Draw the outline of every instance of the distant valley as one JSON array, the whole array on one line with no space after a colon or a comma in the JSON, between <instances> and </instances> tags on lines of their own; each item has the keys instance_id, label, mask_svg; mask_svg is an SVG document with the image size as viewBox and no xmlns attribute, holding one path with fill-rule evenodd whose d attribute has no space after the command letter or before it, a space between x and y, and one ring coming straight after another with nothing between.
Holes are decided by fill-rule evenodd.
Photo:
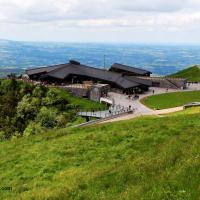
<instances>
[{"instance_id":1,"label":"distant valley","mask_svg":"<svg viewBox=\"0 0 200 200\"><path fill-rule=\"evenodd\" d=\"M78 60L82 63L92 66L101 68L104 67L104 54L105 56L105 64L107 68L115 62L141 67L149 70L156 74L163 75L174 73L189 66L200 63L200 46L167 45L156 45L134 44L122 44L84 43L60 43L48 42L44 43L40 42L18 42L14 41L0 40L0 77L11 72L22 73L26 67L27 68L49 65L68 62L69 59L73 59Z\"/></svg>"}]
</instances>

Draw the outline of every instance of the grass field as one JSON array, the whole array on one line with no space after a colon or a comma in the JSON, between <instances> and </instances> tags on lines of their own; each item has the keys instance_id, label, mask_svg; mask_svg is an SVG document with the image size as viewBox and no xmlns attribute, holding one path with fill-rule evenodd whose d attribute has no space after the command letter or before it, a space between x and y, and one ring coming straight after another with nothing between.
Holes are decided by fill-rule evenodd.
<instances>
[{"instance_id":1,"label":"grass field","mask_svg":"<svg viewBox=\"0 0 200 200\"><path fill-rule=\"evenodd\" d=\"M41 200L45 199L58 200L111 200L115 199L126 200L199 200L200 196L200 127L199 114L190 114L186 115L182 115L159 118L153 117L140 118L134 120L78 129L65 129L9 141L0 142L0 199L17 199L26 200L33 199ZM8 191L1 189L4 187L12 187L12 191Z\"/></svg>"},{"instance_id":2,"label":"grass field","mask_svg":"<svg viewBox=\"0 0 200 200\"><path fill-rule=\"evenodd\" d=\"M196 82L200 82L200 68L198 66L194 66L189 68L188 68L184 70L178 72L169 76L169 77L178 78L185 78L189 81Z\"/></svg>"},{"instance_id":3,"label":"grass field","mask_svg":"<svg viewBox=\"0 0 200 200\"><path fill-rule=\"evenodd\" d=\"M191 92L182 92L168 93L157 95L152 96L148 97L142 99L141 102L148 107L154 109L163 109L176 107L185 105L185 104L193 102L200 102L200 91L193 91Z\"/></svg>"}]
</instances>

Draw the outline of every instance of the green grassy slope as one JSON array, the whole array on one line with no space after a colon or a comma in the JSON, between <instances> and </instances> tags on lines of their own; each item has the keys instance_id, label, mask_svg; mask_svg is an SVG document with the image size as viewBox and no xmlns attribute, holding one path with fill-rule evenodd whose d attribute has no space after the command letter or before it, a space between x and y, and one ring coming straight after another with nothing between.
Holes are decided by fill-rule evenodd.
<instances>
[{"instance_id":1,"label":"green grassy slope","mask_svg":"<svg viewBox=\"0 0 200 200\"><path fill-rule=\"evenodd\" d=\"M106 110L107 108L105 104L101 104L98 102L93 101L86 99L80 98L73 96L67 92L61 89L55 88L51 88L54 92L58 93L62 98L67 100L68 102L74 106L78 106L80 109L81 110L85 111L88 110Z\"/></svg>"},{"instance_id":2,"label":"green grassy slope","mask_svg":"<svg viewBox=\"0 0 200 200\"><path fill-rule=\"evenodd\" d=\"M195 66L188 68L184 70L183 70L171 75L169 75L169 77L178 78L185 78L189 81L196 82L200 82L200 68L198 66Z\"/></svg>"},{"instance_id":3,"label":"green grassy slope","mask_svg":"<svg viewBox=\"0 0 200 200\"><path fill-rule=\"evenodd\" d=\"M65 129L43 134L0 143L0 187L10 186L14 189L11 191L6 191L0 190L0 195L1 199L44 199L91 200L133 199L140 200L198 200L200 196L200 127L199 114L159 118L151 117L137 119L130 121L70 130Z\"/></svg>"},{"instance_id":4,"label":"green grassy slope","mask_svg":"<svg viewBox=\"0 0 200 200\"><path fill-rule=\"evenodd\" d=\"M191 92L180 92L168 93L157 95L152 96L144 98L141 101L142 103L150 108L154 109L163 109L176 107L185 105L185 104L193 102L200 102L200 91L193 91Z\"/></svg>"}]
</instances>

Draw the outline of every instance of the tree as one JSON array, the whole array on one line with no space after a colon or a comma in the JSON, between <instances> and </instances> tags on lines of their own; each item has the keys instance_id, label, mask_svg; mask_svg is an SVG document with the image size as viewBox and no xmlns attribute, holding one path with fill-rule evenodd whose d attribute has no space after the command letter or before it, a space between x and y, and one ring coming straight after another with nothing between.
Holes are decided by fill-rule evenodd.
<instances>
[{"instance_id":1,"label":"tree","mask_svg":"<svg viewBox=\"0 0 200 200\"><path fill-rule=\"evenodd\" d=\"M59 110L61 110L65 109L65 106L69 103L64 99L59 95L59 94L54 91L50 89L47 93L46 97L44 99L43 97L42 103L44 106L48 106L48 107L52 106L56 106Z\"/></svg>"},{"instance_id":2,"label":"tree","mask_svg":"<svg viewBox=\"0 0 200 200\"><path fill-rule=\"evenodd\" d=\"M17 118L18 120L22 120L23 122L27 124L26 122L30 120L33 120L37 114L40 106L40 100L39 98L31 97L29 93L27 96L26 94L18 104L17 107Z\"/></svg>"}]
</instances>

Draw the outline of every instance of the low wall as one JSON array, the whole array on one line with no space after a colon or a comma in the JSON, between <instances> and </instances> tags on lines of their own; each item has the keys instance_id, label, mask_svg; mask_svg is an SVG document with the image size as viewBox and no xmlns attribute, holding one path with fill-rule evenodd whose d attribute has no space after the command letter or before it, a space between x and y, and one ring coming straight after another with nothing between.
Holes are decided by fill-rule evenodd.
<instances>
[{"instance_id":1,"label":"low wall","mask_svg":"<svg viewBox=\"0 0 200 200\"><path fill-rule=\"evenodd\" d=\"M165 88L172 89L185 89L187 87L187 83L185 79L176 78L172 78L158 77L140 77L140 78L152 81L152 86L155 87Z\"/></svg>"}]
</instances>

